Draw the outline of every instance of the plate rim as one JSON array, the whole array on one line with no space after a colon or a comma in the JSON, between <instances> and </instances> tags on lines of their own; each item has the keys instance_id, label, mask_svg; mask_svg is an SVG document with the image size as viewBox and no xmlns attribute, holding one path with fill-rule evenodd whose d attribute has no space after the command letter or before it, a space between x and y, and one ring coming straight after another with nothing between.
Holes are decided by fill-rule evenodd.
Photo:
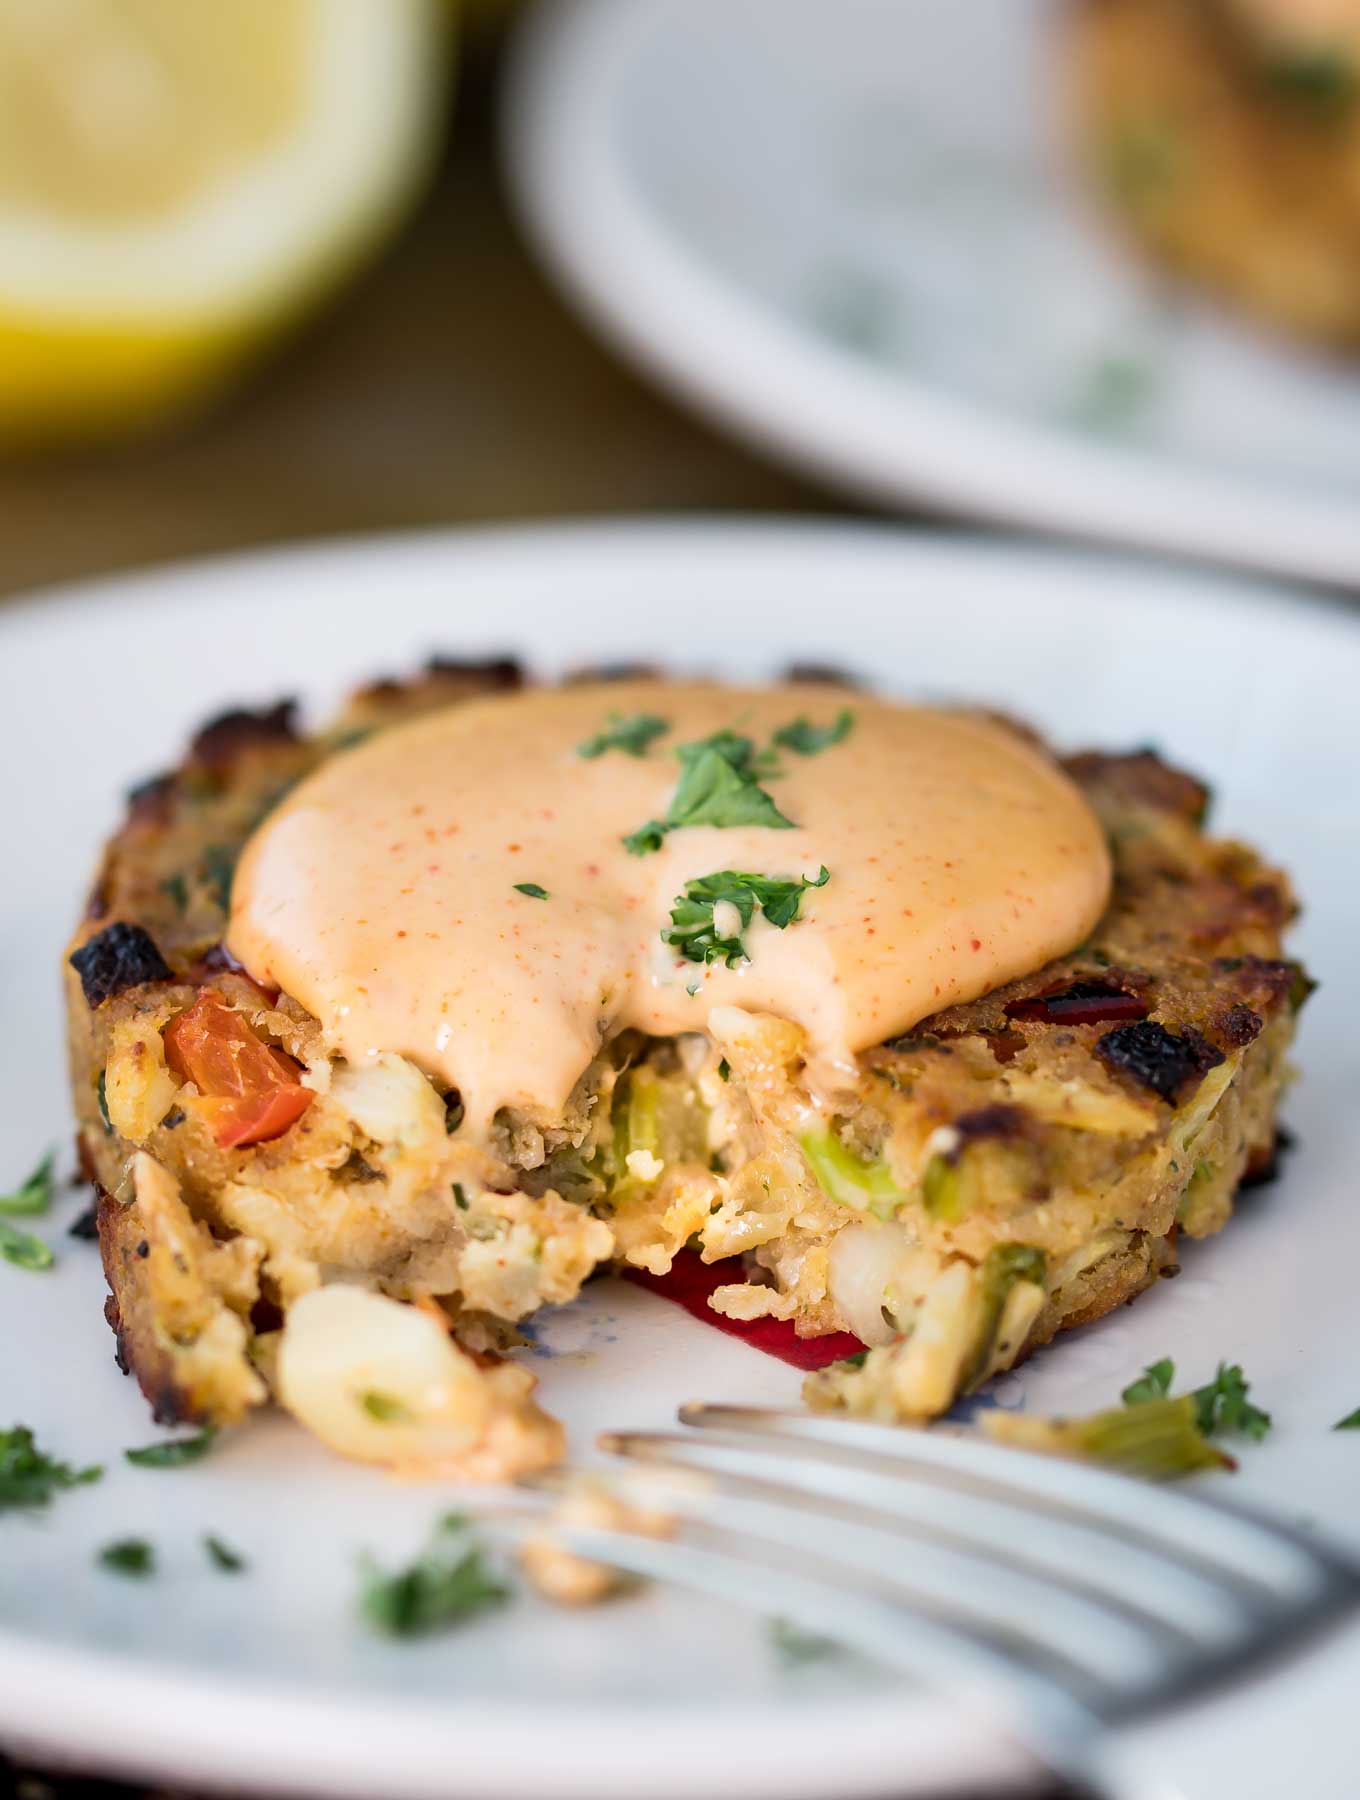
<instances>
[{"instance_id":1,"label":"plate rim","mask_svg":"<svg viewBox=\"0 0 1360 1800\"><path fill-rule=\"evenodd\" d=\"M889 509L930 504L960 518L1226 564L1236 569L1343 586L1360 582L1360 533L1354 506L1176 464L1169 466L1005 415L899 371L887 383L849 353L796 327L724 278L651 215L609 147L610 104L634 51L661 19L695 0L541 0L515 30L501 101L501 145L512 202L529 240L573 306L631 363L701 415L817 479Z\"/></svg>"},{"instance_id":2,"label":"plate rim","mask_svg":"<svg viewBox=\"0 0 1360 1800\"><path fill-rule=\"evenodd\" d=\"M960 567L1008 564L1034 575L1089 570L1096 604L1102 587L1124 584L1146 590L1162 579L1186 599L1238 617L1245 608L1302 624L1339 627L1345 637L1360 621L1357 595L1310 583L1307 577L1204 563L1164 551L1071 537L984 528L965 520L927 520L841 513L830 502L824 509L791 513L765 510L651 509L621 514L584 512L545 517L333 532L167 558L31 585L0 596L0 638L14 630L40 632L59 616L72 620L88 607L169 604L186 583L220 590L301 572L315 577L343 561L421 563L447 554L460 561L557 553L628 557L643 548L757 557L798 545L834 555L853 540L856 552L910 560L955 559ZM568 6L597 0L563 0Z\"/></svg>"}]
</instances>

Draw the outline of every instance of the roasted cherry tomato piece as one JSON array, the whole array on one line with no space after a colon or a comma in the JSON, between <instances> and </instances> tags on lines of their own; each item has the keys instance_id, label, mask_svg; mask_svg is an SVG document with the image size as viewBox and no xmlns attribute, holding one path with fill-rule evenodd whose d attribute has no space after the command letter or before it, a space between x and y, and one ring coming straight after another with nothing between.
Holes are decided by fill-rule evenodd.
<instances>
[{"instance_id":1,"label":"roasted cherry tomato piece","mask_svg":"<svg viewBox=\"0 0 1360 1800\"><path fill-rule=\"evenodd\" d=\"M277 1137L299 1118L315 1096L299 1082L300 1064L262 1041L240 1014L230 1007L216 989L202 989L193 1005L170 1021L164 1032L167 1063L182 1081L194 1083L202 1099L195 1108L208 1121L219 1148L236 1148Z\"/></svg>"}]
</instances>

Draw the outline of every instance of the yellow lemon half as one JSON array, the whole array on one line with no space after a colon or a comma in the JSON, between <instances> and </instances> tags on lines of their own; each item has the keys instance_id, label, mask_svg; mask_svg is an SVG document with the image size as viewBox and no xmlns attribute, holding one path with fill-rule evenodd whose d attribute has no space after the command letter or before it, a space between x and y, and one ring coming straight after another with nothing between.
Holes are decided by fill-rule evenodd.
<instances>
[{"instance_id":1,"label":"yellow lemon half","mask_svg":"<svg viewBox=\"0 0 1360 1800\"><path fill-rule=\"evenodd\" d=\"M328 292L396 220L427 166L448 86L449 9L437 0L0 0L0 445L101 435L150 423L212 390L250 353Z\"/></svg>"}]
</instances>

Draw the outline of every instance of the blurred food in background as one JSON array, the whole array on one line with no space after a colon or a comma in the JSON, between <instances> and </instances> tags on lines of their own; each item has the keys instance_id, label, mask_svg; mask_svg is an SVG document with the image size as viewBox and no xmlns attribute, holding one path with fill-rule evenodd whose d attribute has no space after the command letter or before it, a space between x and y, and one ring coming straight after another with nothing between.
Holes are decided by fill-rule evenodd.
<instances>
[{"instance_id":1,"label":"blurred food in background","mask_svg":"<svg viewBox=\"0 0 1360 1800\"><path fill-rule=\"evenodd\" d=\"M1262 318L1304 337L1352 349L1360 346L1360 0L1081 0L1071 13L1075 75L1084 127L1104 185L1130 229L1153 253Z\"/></svg>"},{"instance_id":2,"label":"blurred food in background","mask_svg":"<svg viewBox=\"0 0 1360 1800\"><path fill-rule=\"evenodd\" d=\"M429 166L450 87L451 5L435 0L0 0L0 448L90 439L144 429L211 397L267 344L326 298L398 223Z\"/></svg>"}]
</instances>

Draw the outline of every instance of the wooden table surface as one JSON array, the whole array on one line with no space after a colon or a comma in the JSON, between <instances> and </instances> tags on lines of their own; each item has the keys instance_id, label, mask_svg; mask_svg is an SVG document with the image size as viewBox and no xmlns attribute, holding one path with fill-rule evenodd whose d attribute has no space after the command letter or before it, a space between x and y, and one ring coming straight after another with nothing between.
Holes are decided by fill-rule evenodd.
<instances>
[{"instance_id":1,"label":"wooden table surface","mask_svg":"<svg viewBox=\"0 0 1360 1800\"><path fill-rule=\"evenodd\" d=\"M448 144L430 192L396 242L329 312L276 354L208 418L160 440L100 452L0 465L0 598L53 583L171 559L328 534L551 516L677 510L788 512L847 509L844 502L723 438L640 381L578 323L531 261L512 219L497 168L494 140L495 44L472 45ZM185 1796L15 1766L0 1755L0 1800L185 1800Z\"/></svg>"}]
</instances>

